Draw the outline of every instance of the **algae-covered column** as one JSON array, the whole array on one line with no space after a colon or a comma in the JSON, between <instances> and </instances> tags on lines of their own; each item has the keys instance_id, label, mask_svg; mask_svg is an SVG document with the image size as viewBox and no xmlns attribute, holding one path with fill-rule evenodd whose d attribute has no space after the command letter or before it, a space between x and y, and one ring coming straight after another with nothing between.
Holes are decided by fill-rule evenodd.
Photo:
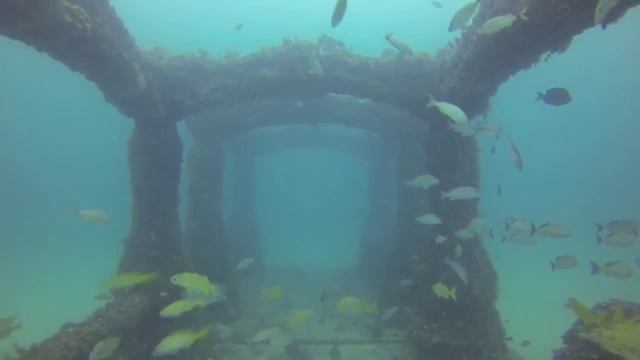
<instances>
[{"instance_id":1,"label":"algae-covered column","mask_svg":"<svg viewBox=\"0 0 640 360\"><path fill-rule=\"evenodd\" d=\"M231 189L232 193L231 197L232 201L228 223L228 234L230 241L234 244L232 253L235 259L241 259L248 258L259 259L258 229L255 206L256 196L256 154L250 151L244 142L252 140L240 139L230 147L233 161L232 172Z\"/></svg>"},{"instance_id":2,"label":"algae-covered column","mask_svg":"<svg viewBox=\"0 0 640 360\"><path fill-rule=\"evenodd\" d=\"M213 281L228 285L229 266L227 239L224 225L222 201L222 196L225 165L225 155L223 145L214 139L209 139L196 132L191 128L194 140L189 156L187 168L188 176L188 190L187 217L185 229L185 241L191 261L196 271L207 275Z\"/></svg>"},{"instance_id":3,"label":"algae-covered column","mask_svg":"<svg viewBox=\"0 0 640 360\"><path fill-rule=\"evenodd\" d=\"M368 213L361 226L359 244L360 242L359 267L364 280L371 285L379 284L380 280L386 277L385 255L388 251L392 240L395 221L394 215L395 185L396 179L395 175L394 150L391 146L384 146L380 145L379 150L369 158L368 177Z\"/></svg>"},{"instance_id":4,"label":"algae-covered column","mask_svg":"<svg viewBox=\"0 0 640 360\"><path fill-rule=\"evenodd\" d=\"M456 201L442 200L439 191L428 191L429 210L437 214L444 222L436 231L450 238L443 244L437 244L433 239L436 234L432 230L423 241L419 252L420 266L415 269L419 295L418 306L421 326L412 335L414 344L421 354L436 355L440 358L463 359L472 354L474 359L504 359L506 351L503 328L495 306L497 295L497 278L486 250L480 240L476 239L462 241L455 238L452 233L467 226L471 220L477 216L477 200ZM444 122L434 124L425 143L426 170L440 179L440 191L462 186L479 187L477 144L474 139L462 137L448 129ZM464 283L444 260L448 257L454 259L454 247L459 244L463 247L463 255L456 259L468 272L468 284ZM457 287L457 301L439 299L433 292L432 285L439 282Z\"/></svg>"},{"instance_id":5,"label":"algae-covered column","mask_svg":"<svg viewBox=\"0 0 640 360\"><path fill-rule=\"evenodd\" d=\"M186 265L181 245L181 234L178 213L179 196L178 191L182 157L182 144L174 121L161 121L149 122L137 121L129 142L129 162L133 201L132 208L132 223L130 232L125 244L125 250L119 266L119 272L156 272L168 276L185 269Z\"/></svg>"},{"instance_id":6,"label":"algae-covered column","mask_svg":"<svg viewBox=\"0 0 640 360\"><path fill-rule=\"evenodd\" d=\"M424 171L424 153L419 142L404 143L397 153L396 160L396 181L395 185L397 190L396 205L396 245L393 249L389 264L393 269L397 282L403 279L412 279L416 264L415 253L417 244L424 240L425 226L415 223L415 217L422 213L425 199L422 192L408 186L404 183Z\"/></svg>"}]
</instances>

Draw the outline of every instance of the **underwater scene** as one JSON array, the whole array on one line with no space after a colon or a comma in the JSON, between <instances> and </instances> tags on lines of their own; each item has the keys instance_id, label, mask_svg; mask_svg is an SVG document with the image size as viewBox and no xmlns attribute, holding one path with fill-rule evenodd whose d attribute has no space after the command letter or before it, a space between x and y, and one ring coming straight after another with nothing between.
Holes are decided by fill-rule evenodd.
<instances>
[{"instance_id":1,"label":"underwater scene","mask_svg":"<svg viewBox=\"0 0 640 360\"><path fill-rule=\"evenodd\" d=\"M190 0L1 0L0 13L0 360L196 359L201 360L507 360L640 360L640 7L640 0L271 0L206 1Z\"/></svg>"}]
</instances>

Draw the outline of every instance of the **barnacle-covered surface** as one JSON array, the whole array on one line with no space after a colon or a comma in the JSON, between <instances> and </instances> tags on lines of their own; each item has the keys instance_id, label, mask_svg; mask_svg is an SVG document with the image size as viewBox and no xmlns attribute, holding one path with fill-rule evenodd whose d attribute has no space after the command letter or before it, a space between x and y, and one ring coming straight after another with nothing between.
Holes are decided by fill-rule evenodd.
<instances>
[{"instance_id":1,"label":"barnacle-covered surface","mask_svg":"<svg viewBox=\"0 0 640 360\"><path fill-rule=\"evenodd\" d=\"M570 299L568 306L572 308L579 318L563 336L564 345L554 352L554 360L592 359L599 360L624 360L640 359L640 304L613 299L596 305L592 310L581 304L576 299Z\"/></svg>"},{"instance_id":2,"label":"barnacle-covered surface","mask_svg":"<svg viewBox=\"0 0 640 360\"><path fill-rule=\"evenodd\" d=\"M430 55L422 54L412 57L396 57L372 58L358 55L351 52L329 37L323 36L316 42L286 39L281 46L262 49L256 53L240 57L230 56L220 59L210 57L204 54L167 57L155 64L154 74L168 112L180 118L212 108L262 98L308 98L321 96L331 92L350 95L392 105L418 115L425 113L425 90L436 86L431 69L433 65Z\"/></svg>"},{"instance_id":3,"label":"barnacle-covered surface","mask_svg":"<svg viewBox=\"0 0 640 360\"><path fill-rule=\"evenodd\" d=\"M351 128L366 130L383 136L394 137L417 137L424 136L428 128L428 123L396 108L369 100L350 96L331 94L323 97L298 100L294 99L286 100L269 98L252 101L236 105L225 105L197 115L187 121L191 133L196 137L201 137L209 141L224 141L258 128L282 125L305 125L336 124Z\"/></svg>"},{"instance_id":4,"label":"barnacle-covered surface","mask_svg":"<svg viewBox=\"0 0 640 360\"><path fill-rule=\"evenodd\" d=\"M128 351L133 355L137 353L139 347L136 343L139 339L136 332L140 319L149 315L150 303L147 297L136 294L129 294L109 303L105 307L98 310L83 322L65 324L57 334L28 349L18 349L17 354L22 360L42 360L46 359L59 360L66 360L87 359L95 343L114 334L128 334L128 338L123 336L124 342L121 350Z\"/></svg>"}]
</instances>

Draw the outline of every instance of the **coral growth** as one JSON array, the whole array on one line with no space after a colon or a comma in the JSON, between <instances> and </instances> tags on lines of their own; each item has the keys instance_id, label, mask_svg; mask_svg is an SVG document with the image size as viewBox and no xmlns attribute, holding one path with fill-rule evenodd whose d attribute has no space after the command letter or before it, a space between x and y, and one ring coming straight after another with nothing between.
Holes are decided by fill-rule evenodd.
<instances>
[{"instance_id":1,"label":"coral growth","mask_svg":"<svg viewBox=\"0 0 640 360\"><path fill-rule=\"evenodd\" d=\"M588 308L572 297L567 306L573 310L579 319L564 337L566 347L556 352L554 359L571 359L578 358L609 359L616 355L623 359L640 359L640 305L631 303L614 300L607 303L596 306L594 310Z\"/></svg>"}]
</instances>

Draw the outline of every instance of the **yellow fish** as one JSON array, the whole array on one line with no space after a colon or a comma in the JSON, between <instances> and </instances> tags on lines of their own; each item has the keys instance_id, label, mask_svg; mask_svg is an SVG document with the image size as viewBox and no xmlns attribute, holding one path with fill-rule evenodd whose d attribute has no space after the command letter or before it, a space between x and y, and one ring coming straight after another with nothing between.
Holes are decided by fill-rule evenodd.
<instances>
[{"instance_id":1,"label":"yellow fish","mask_svg":"<svg viewBox=\"0 0 640 360\"><path fill-rule=\"evenodd\" d=\"M173 302L160 311L160 317L173 318L178 317L199 307L204 307L205 303L204 300L191 300L184 299Z\"/></svg>"},{"instance_id":2,"label":"yellow fish","mask_svg":"<svg viewBox=\"0 0 640 360\"><path fill-rule=\"evenodd\" d=\"M129 272L125 273L121 273L107 280L104 284L105 287L111 290L113 290L132 287L138 285L154 281L158 278L158 274L154 273L148 273Z\"/></svg>"},{"instance_id":3,"label":"yellow fish","mask_svg":"<svg viewBox=\"0 0 640 360\"><path fill-rule=\"evenodd\" d=\"M174 332L163 339L154 349L152 355L155 356L163 356L176 354L182 350L189 349L194 343L207 337L208 335L208 327L205 327L197 331L194 331L189 329L179 330Z\"/></svg>"},{"instance_id":4,"label":"yellow fish","mask_svg":"<svg viewBox=\"0 0 640 360\"><path fill-rule=\"evenodd\" d=\"M378 311L376 304L369 303L356 297L352 296L346 296L341 299L337 304L336 309L338 313L347 314L361 314L365 313L376 314Z\"/></svg>"},{"instance_id":5,"label":"yellow fish","mask_svg":"<svg viewBox=\"0 0 640 360\"><path fill-rule=\"evenodd\" d=\"M433 290L434 292L439 298L444 299L452 299L455 301L457 300L456 295L456 287L449 288L449 287L445 285L440 282L437 283L433 285Z\"/></svg>"},{"instance_id":6,"label":"yellow fish","mask_svg":"<svg viewBox=\"0 0 640 360\"><path fill-rule=\"evenodd\" d=\"M172 276L170 280L172 283L185 289L190 292L205 295L212 295L215 290L216 290L216 286L210 282L207 276L195 273L179 273Z\"/></svg>"},{"instance_id":7,"label":"yellow fish","mask_svg":"<svg viewBox=\"0 0 640 360\"><path fill-rule=\"evenodd\" d=\"M287 321L287 325L289 329L294 329L303 325L307 323L314 318L315 314L314 310L299 310L292 313L289 317Z\"/></svg>"},{"instance_id":8,"label":"yellow fish","mask_svg":"<svg viewBox=\"0 0 640 360\"><path fill-rule=\"evenodd\" d=\"M276 301L281 300L284 296L284 288L280 287L281 286L277 286L275 287L267 288L261 290L261 298L265 301Z\"/></svg>"}]
</instances>

